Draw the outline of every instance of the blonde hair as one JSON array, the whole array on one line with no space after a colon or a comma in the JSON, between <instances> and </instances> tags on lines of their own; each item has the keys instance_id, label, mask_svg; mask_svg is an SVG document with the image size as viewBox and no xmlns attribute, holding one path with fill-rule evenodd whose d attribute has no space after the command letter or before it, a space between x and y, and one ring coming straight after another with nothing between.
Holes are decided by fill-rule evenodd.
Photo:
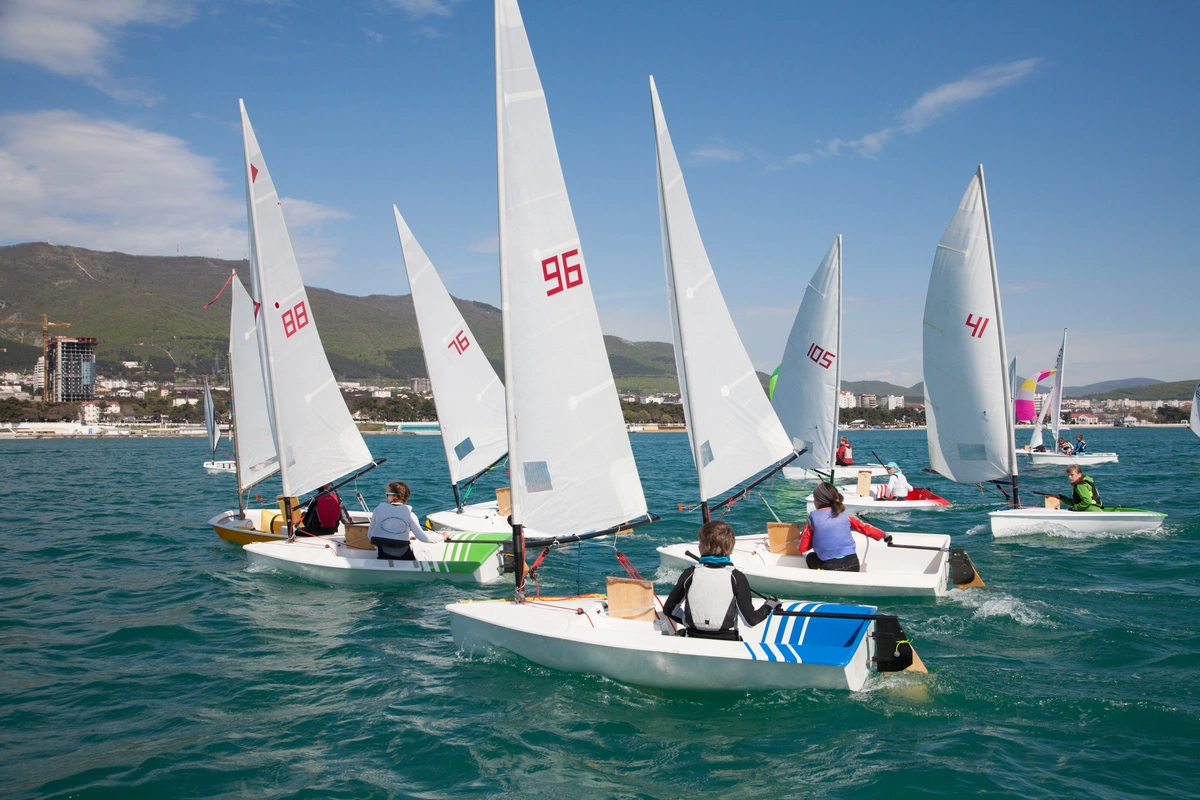
<instances>
[{"instance_id":1,"label":"blonde hair","mask_svg":"<svg viewBox=\"0 0 1200 800\"><path fill-rule=\"evenodd\" d=\"M733 551L735 543L735 535L731 526L724 521L713 520L701 526L698 536L702 551L707 555L726 556L730 555Z\"/></svg>"},{"instance_id":2,"label":"blonde hair","mask_svg":"<svg viewBox=\"0 0 1200 800\"><path fill-rule=\"evenodd\" d=\"M406 503L411 495L411 491L409 487L406 483L399 481L394 481L387 484L387 494L394 496L402 503Z\"/></svg>"}]
</instances>

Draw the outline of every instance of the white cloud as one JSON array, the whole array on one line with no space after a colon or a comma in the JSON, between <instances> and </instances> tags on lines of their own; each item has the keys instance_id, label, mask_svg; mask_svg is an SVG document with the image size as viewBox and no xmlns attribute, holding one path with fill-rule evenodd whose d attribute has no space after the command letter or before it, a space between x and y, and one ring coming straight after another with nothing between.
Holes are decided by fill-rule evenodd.
<instances>
[{"instance_id":1,"label":"white cloud","mask_svg":"<svg viewBox=\"0 0 1200 800\"><path fill-rule=\"evenodd\" d=\"M838 156L845 150L853 151L864 157L875 158L892 138L899 134L913 134L928 127L941 117L972 101L987 97L1002 88L1015 84L1030 75L1042 61L1038 58L1030 58L978 69L963 78L937 87L923 94L915 103L900 114L899 124L883 128L852 140L833 138L815 151L820 156ZM805 153L788 158L789 164L805 161Z\"/></svg>"},{"instance_id":2,"label":"white cloud","mask_svg":"<svg viewBox=\"0 0 1200 800\"><path fill-rule=\"evenodd\" d=\"M364 34L377 43L383 42L385 38L384 35L368 28L363 28Z\"/></svg>"},{"instance_id":3,"label":"white cloud","mask_svg":"<svg viewBox=\"0 0 1200 800\"><path fill-rule=\"evenodd\" d=\"M390 4L404 11L411 17L418 19L430 16L437 16L446 17L450 16L452 7L457 4L460 0L389 0Z\"/></svg>"},{"instance_id":4,"label":"white cloud","mask_svg":"<svg viewBox=\"0 0 1200 800\"><path fill-rule=\"evenodd\" d=\"M4 0L0 5L0 57L37 65L62 76L81 79L118 100L152 104L159 100L112 77L106 65L116 56L115 39L122 29L132 24L181 25L191 19L193 12L192 0Z\"/></svg>"},{"instance_id":5,"label":"white cloud","mask_svg":"<svg viewBox=\"0 0 1200 800\"><path fill-rule=\"evenodd\" d=\"M744 153L739 150L721 145L714 144L700 147L688 153L693 159L701 161L715 161L728 162L741 161L744 157Z\"/></svg>"},{"instance_id":6,"label":"white cloud","mask_svg":"<svg viewBox=\"0 0 1200 800\"><path fill-rule=\"evenodd\" d=\"M498 235L493 234L483 236L467 246L467 250L474 253L493 254L499 252L499 246Z\"/></svg>"},{"instance_id":7,"label":"white cloud","mask_svg":"<svg viewBox=\"0 0 1200 800\"><path fill-rule=\"evenodd\" d=\"M246 250L245 207L240 184L234 188L217 175L217 161L191 152L186 142L175 137L69 111L44 111L25 115L0 115L0 242L46 241L135 254L173 254L178 245L181 253L240 258ZM334 264L339 252L331 241L310 232L324 221L348 218L346 212L308 201L284 198L285 216L301 234L292 238L305 276L310 278Z\"/></svg>"}]
</instances>

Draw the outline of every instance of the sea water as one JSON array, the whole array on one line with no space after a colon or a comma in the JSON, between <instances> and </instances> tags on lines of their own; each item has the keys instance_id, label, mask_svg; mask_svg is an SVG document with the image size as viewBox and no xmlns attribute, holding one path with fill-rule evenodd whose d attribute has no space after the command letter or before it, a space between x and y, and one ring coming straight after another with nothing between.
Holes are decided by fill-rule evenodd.
<instances>
[{"instance_id":1,"label":"sea water","mask_svg":"<svg viewBox=\"0 0 1200 800\"><path fill-rule=\"evenodd\" d=\"M948 533L969 552L988 588L953 592L942 601L882 601L883 609L900 615L930 674L874 676L864 692L794 691L706 694L650 690L540 667L514 656L465 657L455 652L444 604L461 598L509 596L512 587L425 583L377 589L335 588L249 568L239 547L219 541L205 521L235 503L232 477L204 473L205 443L182 439L0 441L0 795L7 797L432 797L507 794L527 797L842 796L895 798L919 792L946 795L1142 797L1196 795L1200 740L1200 439L1183 429L1086 431L1093 450L1118 450L1122 463L1091 468L1105 500L1169 513L1160 532L1119 537L1038 534L993 541L985 516L1002 498L919 472L927 462L924 432L852 432L856 456L900 461L913 485L927 486L955 503L951 510L875 518L886 529ZM699 520L693 467L684 434L644 434L631 437L650 507L663 520L617 539L557 548L539 572L543 594L602 591L606 574L622 574L613 552L618 548L665 593L675 576L659 570L656 545L694 539ZM406 480L420 514L453 504L439 437L369 437L372 453L389 461L357 483L370 507L381 501L387 480ZM778 478L724 514L740 533L759 532L772 517L799 520L810 486ZM1033 490L1070 492L1061 468L1023 465L1021 485L1029 502ZM505 481L499 469L479 489L480 498ZM256 490L271 505L278 490L277 479Z\"/></svg>"}]
</instances>

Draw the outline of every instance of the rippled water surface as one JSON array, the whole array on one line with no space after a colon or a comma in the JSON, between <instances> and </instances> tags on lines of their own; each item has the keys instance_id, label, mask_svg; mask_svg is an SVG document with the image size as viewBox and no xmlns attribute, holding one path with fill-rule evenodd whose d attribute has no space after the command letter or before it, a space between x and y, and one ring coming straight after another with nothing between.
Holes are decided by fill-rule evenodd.
<instances>
[{"instance_id":1,"label":"rippled water surface","mask_svg":"<svg viewBox=\"0 0 1200 800\"><path fill-rule=\"evenodd\" d=\"M455 653L444 603L466 596L505 596L511 586L472 587L436 583L367 590L325 587L267 572L249 573L241 549L218 540L205 520L234 503L233 477L204 475L202 440L0 441L0 536L6 558L0 589L0 794L7 797L367 797L520 794L528 797L831 796L901 797L912 793L1125 797L1195 795L1200 745L1200 440L1185 430L1090 431L1092 449L1120 451L1122 463L1092 469L1106 500L1170 513L1161 532L1124 537L1025 536L993 541L984 514L996 499L918 471L926 462L924 432L870 432L852 435L857 454L900 460L915 485L927 485L956 503L950 511L892 517L889 529L950 533L969 552L988 586L934 602L884 602L885 609L899 613L931 673L873 678L863 693L798 692L699 694L650 691L587 676L554 672L513 657L463 658ZM645 434L632 437L649 503L663 520L617 542L645 575L657 573L656 545L693 538L699 515L676 510L694 498L694 476L684 434ZM385 480L407 479L421 514L453 503L439 438L371 437L368 445L389 462L359 483L371 506L380 501ZM542 569L543 592L601 591L605 574L620 574L611 543L590 543L557 550ZM764 500L784 518L802 514L806 487L779 479L726 514L741 533L760 529L771 517ZM1022 488L1067 492L1060 467L1023 473ZM277 485L259 489L273 501Z\"/></svg>"}]
</instances>

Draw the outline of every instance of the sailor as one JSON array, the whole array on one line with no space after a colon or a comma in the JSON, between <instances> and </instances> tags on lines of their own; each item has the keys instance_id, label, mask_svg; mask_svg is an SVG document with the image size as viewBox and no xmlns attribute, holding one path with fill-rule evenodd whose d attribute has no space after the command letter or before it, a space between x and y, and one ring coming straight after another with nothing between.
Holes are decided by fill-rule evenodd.
<instances>
[{"instance_id":1,"label":"sailor","mask_svg":"<svg viewBox=\"0 0 1200 800\"><path fill-rule=\"evenodd\" d=\"M806 560L809 569L823 569L833 571L860 572L860 564L852 531L865 535L873 539L891 543L891 536L853 516L845 513L842 496L831 483L821 483L816 487L813 497L816 509L810 513L799 542L799 553L807 553Z\"/></svg>"},{"instance_id":2,"label":"sailor","mask_svg":"<svg viewBox=\"0 0 1200 800\"><path fill-rule=\"evenodd\" d=\"M759 609L754 609L747 578L733 566L730 556L735 544L734 530L726 522L715 520L704 524L699 531L700 564L684 570L664 604L663 614L684 623L679 635L691 637L735 641L742 641L739 632L739 616L746 627L753 627L768 617L781 603L772 596ZM682 618L677 613L681 601L684 605Z\"/></svg>"},{"instance_id":3,"label":"sailor","mask_svg":"<svg viewBox=\"0 0 1200 800\"><path fill-rule=\"evenodd\" d=\"M1082 435L1083 434L1076 434L1076 443L1074 444L1072 454L1075 455L1086 454L1086 450L1087 444Z\"/></svg>"},{"instance_id":4,"label":"sailor","mask_svg":"<svg viewBox=\"0 0 1200 800\"><path fill-rule=\"evenodd\" d=\"M1090 476L1085 476L1082 470L1078 465L1072 464L1066 468L1067 477L1073 486L1072 496L1058 495L1059 499L1072 511L1095 512L1105 510L1098 489Z\"/></svg>"},{"instance_id":5,"label":"sailor","mask_svg":"<svg viewBox=\"0 0 1200 800\"><path fill-rule=\"evenodd\" d=\"M336 534L339 529L339 523L351 524L353 520L344 507L337 493L333 489L332 484L326 484L318 489L318 494L309 504L303 516L301 524L303 530L313 535L322 536Z\"/></svg>"},{"instance_id":6,"label":"sailor","mask_svg":"<svg viewBox=\"0 0 1200 800\"><path fill-rule=\"evenodd\" d=\"M414 537L422 541L440 543L449 537L447 532L426 530L421 527L418 519L407 502L412 492L405 482L395 481L387 485L387 501L378 505L374 510L368 532L368 540L377 547L379 559L416 560L409 540Z\"/></svg>"},{"instance_id":7,"label":"sailor","mask_svg":"<svg viewBox=\"0 0 1200 800\"><path fill-rule=\"evenodd\" d=\"M1072 455L1074 451L1071 445L1063 437L1059 437L1057 443L1059 453L1065 455Z\"/></svg>"},{"instance_id":8,"label":"sailor","mask_svg":"<svg viewBox=\"0 0 1200 800\"><path fill-rule=\"evenodd\" d=\"M887 498L895 500L905 500L912 488L896 462L891 461L884 465L889 476L886 493Z\"/></svg>"},{"instance_id":9,"label":"sailor","mask_svg":"<svg viewBox=\"0 0 1200 800\"><path fill-rule=\"evenodd\" d=\"M842 436L839 442L839 446L836 451L835 458L835 462L837 466L849 466L853 465L853 451L847 437Z\"/></svg>"}]
</instances>

